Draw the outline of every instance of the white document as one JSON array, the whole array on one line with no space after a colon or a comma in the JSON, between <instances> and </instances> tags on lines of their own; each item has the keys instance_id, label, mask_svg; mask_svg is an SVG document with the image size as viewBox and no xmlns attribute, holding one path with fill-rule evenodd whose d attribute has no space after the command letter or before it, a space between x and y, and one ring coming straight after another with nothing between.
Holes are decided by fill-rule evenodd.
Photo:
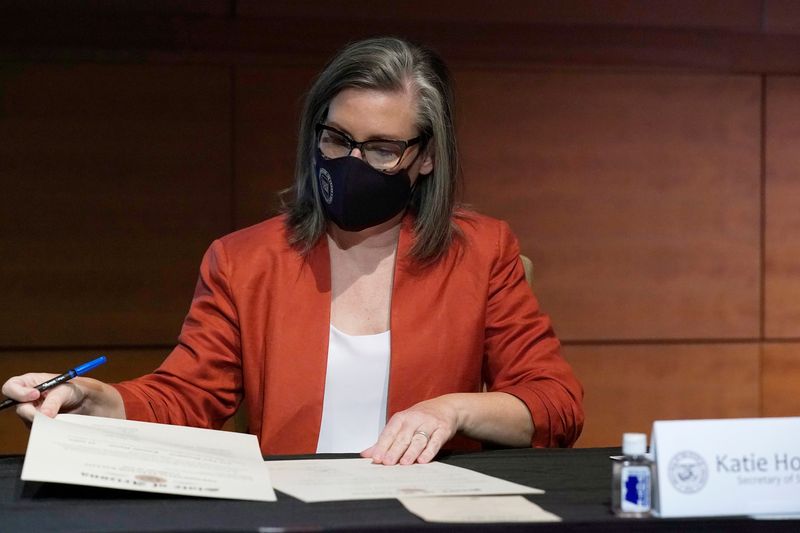
<instances>
[{"instance_id":1,"label":"white document","mask_svg":"<svg viewBox=\"0 0 800 533\"><path fill-rule=\"evenodd\" d=\"M56 420L37 414L32 427L21 476L22 480L73 484L138 491L205 497L265 501L275 501L276 497L270 482L269 472L262 458L256 436L252 435L181 426L75 415L58 415Z\"/></svg>"},{"instance_id":2,"label":"white document","mask_svg":"<svg viewBox=\"0 0 800 533\"><path fill-rule=\"evenodd\" d=\"M274 488L306 502L381 499L417 496L524 494L543 494L542 490L514 483L466 469L442 463L437 463L387 466L374 464L367 458L350 459L320 459L267 461Z\"/></svg>"},{"instance_id":3,"label":"white document","mask_svg":"<svg viewBox=\"0 0 800 533\"><path fill-rule=\"evenodd\" d=\"M560 517L545 510L521 496L451 496L447 497L424 497L398 498L408 511L428 522L459 523L535 522L557 522L562 521Z\"/></svg>"}]
</instances>

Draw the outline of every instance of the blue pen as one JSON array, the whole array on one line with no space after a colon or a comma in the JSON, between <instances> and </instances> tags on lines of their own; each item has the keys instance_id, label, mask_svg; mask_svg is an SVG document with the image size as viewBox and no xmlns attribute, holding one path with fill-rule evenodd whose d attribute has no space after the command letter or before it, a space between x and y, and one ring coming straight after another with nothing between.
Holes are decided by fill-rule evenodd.
<instances>
[{"instance_id":1,"label":"blue pen","mask_svg":"<svg viewBox=\"0 0 800 533\"><path fill-rule=\"evenodd\" d=\"M84 374L102 364L107 360L105 356L101 356L93 360L80 365L60 375L33 387L41 392L43 392L58 385ZM0 402L0 410L10 407L21 402L11 399L10 398Z\"/></svg>"}]
</instances>

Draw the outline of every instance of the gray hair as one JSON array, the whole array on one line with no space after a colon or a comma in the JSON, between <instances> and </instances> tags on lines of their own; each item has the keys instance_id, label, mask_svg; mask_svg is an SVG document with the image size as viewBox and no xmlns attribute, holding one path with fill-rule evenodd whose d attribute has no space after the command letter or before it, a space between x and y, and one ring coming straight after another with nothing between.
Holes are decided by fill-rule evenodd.
<instances>
[{"instance_id":1,"label":"gray hair","mask_svg":"<svg viewBox=\"0 0 800 533\"><path fill-rule=\"evenodd\" d=\"M324 120L331 100L345 88L356 88L389 91L413 90L417 101L417 128L428 141L427 149L432 150L435 161L433 170L428 176L419 176L408 209L415 215L414 226L415 239L411 251L411 256L423 263L433 262L445 253L458 231L453 221L458 185L457 175L458 169L454 121L454 100L450 75L442 59L433 51L398 38L383 37L364 40L348 45L332 58L316 79L306 97L300 123L294 185L281 193L290 243L305 255L324 234L327 221L319 196L317 180L312 176L316 147L315 125Z\"/></svg>"}]
</instances>

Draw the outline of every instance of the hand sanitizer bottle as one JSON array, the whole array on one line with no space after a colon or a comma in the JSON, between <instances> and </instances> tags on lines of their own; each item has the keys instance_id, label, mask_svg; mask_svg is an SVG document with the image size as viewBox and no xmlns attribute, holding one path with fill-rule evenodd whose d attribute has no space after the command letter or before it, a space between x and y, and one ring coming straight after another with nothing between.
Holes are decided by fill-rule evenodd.
<instances>
[{"instance_id":1,"label":"hand sanitizer bottle","mask_svg":"<svg viewBox=\"0 0 800 533\"><path fill-rule=\"evenodd\" d=\"M646 454L646 435L642 433L625 433L623 436L622 457L613 462L612 473L612 510L618 517L644 517L651 516L653 487L653 462Z\"/></svg>"}]
</instances>

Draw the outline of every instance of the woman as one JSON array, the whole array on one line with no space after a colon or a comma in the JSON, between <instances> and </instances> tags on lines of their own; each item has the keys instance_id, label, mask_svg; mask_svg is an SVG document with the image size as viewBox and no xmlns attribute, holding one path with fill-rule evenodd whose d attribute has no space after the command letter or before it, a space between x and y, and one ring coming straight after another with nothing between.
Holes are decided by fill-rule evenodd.
<instances>
[{"instance_id":1,"label":"woman","mask_svg":"<svg viewBox=\"0 0 800 533\"><path fill-rule=\"evenodd\" d=\"M29 421L37 409L51 416L60 411L217 428L234 413L243 397L249 416L249 430L259 436L263 454L358 451L382 464L429 462L443 446L472 450L481 440L508 446L569 446L578 438L583 422L582 389L559 352L559 344L524 279L517 242L505 223L456 207L456 161L451 84L444 63L430 51L391 37L353 43L333 58L312 86L301 118L295 185L285 193L284 214L214 241L204 258L195 295L175 349L155 373L114 386L80 377L41 396L32 387L50 374L28 374L8 380L2 393L19 401L18 414Z\"/></svg>"}]
</instances>

